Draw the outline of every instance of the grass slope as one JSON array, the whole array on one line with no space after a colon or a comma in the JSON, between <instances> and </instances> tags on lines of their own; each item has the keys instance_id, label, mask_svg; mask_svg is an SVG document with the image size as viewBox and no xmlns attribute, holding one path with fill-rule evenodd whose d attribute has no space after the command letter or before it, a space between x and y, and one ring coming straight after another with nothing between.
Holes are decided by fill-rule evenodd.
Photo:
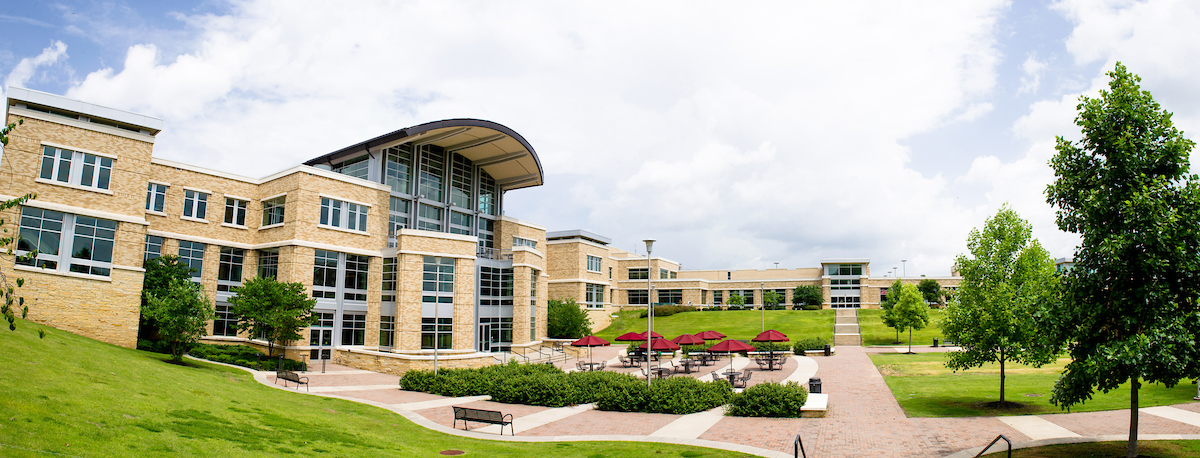
<instances>
[{"instance_id":1,"label":"grass slope","mask_svg":"<svg viewBox=\"0 0 1200 458\"><path fill-rule=\"evenodd\" d=\"M909 417L946 417L1061 413L1063 410L1049 403L1052 387L1070 359L1063 358L1052 364L1038 368L1010 363L1006 363L1006 400L1025 404L1025 408L1010 410L998 410L986 408L982 404L999 400L999 364L989 364L980 368L954 373L943 365L945 355L940 353L910 354L875 354L870 358L883 375L894 396ZM1196 385L1185 381L1171 389L1159 384L1143 384L1139 392L1139 406L1144 407L1190 402L1196 393ZM1090 401L1070 408L1075 412L1127 409L1130 403L1129 388L1127 384L1107 393L1096 393Z\"/></svg>"},{"instance_id":2,"label":"grass slope","mask_svg":"<svg viewBox=\"0 0 1200 458\"><path fill-rule=\"evenodd\" d=\"M883 310L878 309L860 309L858 315L863 344L864 346L881 345L896 345L896 330L884 325L881 318ZM940 328L942 309L929 309L930 322L923 330L916 330L912 332L912 346L930 346L934 337L942 339ZM907 345L909 341L909 332L902 332L899 345Z\"/></svg>"},{"instance_id":3,"label":"grass slope","mask_svg":"<svg viewBox=\"0 0 1200 458\"><path fill-rule=\"evenodd\" d=\"M473 456L506 457L547 456L609 457L628 456L742 456L733 452L666 444L623 442L523 443L474 440L430 431L386 410L352 402L288 392L259 385L247 372L193 361L191 368L164 363L165 356L113 346L21 320L16 332L0 331L0 457L43 457L50 453L71 456L216 456L223 457L291 455L302 456L435 456L439 450L459 449ZM44 340L37 337L38 328L48 331Z\"/></svg>"},{"instance_id":4,"label":"grass slope","mask_svg":"<svg viewBox=\"0 0 1200 458\"><path fill-rule=\"evenodd\" d=\"M761 311L744 311L700 311L680 313L665 317L656 317L654 321L654 330L668 339L676 337L684 333L693 334L708 330L716 330L733 339L749 340L761 333L763 316ZM765 312L766 329L775 329L787 335L793 342L797 339L819 337L831 340L833 332L834 310L804 311L782 310L770 310ZM646 318L639 318L640 311L619 312L610 326L596 333L597 336L614 343L615 338L627 332L646 332Z\"/></svg>"}]
</instances>

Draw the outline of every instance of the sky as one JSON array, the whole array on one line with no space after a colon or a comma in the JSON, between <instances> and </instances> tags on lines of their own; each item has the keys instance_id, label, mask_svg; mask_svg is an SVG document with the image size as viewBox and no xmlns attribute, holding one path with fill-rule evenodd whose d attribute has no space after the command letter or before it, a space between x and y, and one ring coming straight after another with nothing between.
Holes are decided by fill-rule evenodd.
<instances>
[{"instance_id":1,"label":"sky","mask_svg":"<svg viewBox=\"0 0 1200 458\"><path fill-rule=\"evenodd\" d=\"M505 214L555 230L584 229L609 237L617 248L644 253L643 239L657 239L653 254L682 263L682 269L758 269L816 267L822 258L869 258L876 277L895 268L905 275L948 276L956 256L966 252L967 235L1006 203L1032 224L1034 235L1054 257L1071 257L1079 238L1058 230L1043 191L1055 179L1049 165L1056 136L1079 139L1074 120L1080 95L1097 97L1117 61L1127 64L1190 139L1200 127L1200 1L1100 1L742 2L358 1L350 3L280 0L172 2L116 1L14 2L0 12L0 77L4 85L30 88L164 119L154 156L254 177L267 176L309 159L405 127L447 118L480 118L506 125L527 138L545 170L544 185L505 193Z\"/></svg>"}]
</instances>

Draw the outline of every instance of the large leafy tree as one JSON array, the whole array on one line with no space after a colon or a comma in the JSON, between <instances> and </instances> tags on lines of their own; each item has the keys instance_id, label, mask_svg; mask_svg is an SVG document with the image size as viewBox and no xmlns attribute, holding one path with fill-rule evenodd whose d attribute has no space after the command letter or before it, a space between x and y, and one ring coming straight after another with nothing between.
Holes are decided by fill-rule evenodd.
<instances>
[{"instance_id":1,"label":"large leafy tree","mask_svg":"<svg viewBox=\"0 0 1200 458\"><path fill-rule=\"evenodd\" d=\"M794 288L792 302L796 305L804 305L821 304L824 298L820 286L814 285L799 285Z\"/></svg>"},{"instance_id":2,"label":"large leafy tree","mask_svg":"<svg viewBox=\"0 0 1200 458\"><path fill-rule=\"evenodd\" d=\"M763 294L763 298L764 306L769 308L767 309L773 308L778 305L784 301L784 297L780 293L773 291L768 291Z\"/></svg>"},{"instance_id":3,"label":"large leafy tree","mask_svg":"<svg viewBox=\"0 0 1200 458\"><path fill-rule=\"evenodd\" d=\"M935 280L926 278L921 280L917 286L922 295L924 300L928 303L934 303L941 304L941 285Z\"/></svg>"},{"instance_id":4,"label":"large leafy tree","mask_svg":"<svg viewBox=\"0 0 1200 458\"><path fill-rule=\"evenodd\" d=\"M229 299L231 306L230 313L238 318L236 329L247 332L252 336L264 336L268 342L268 356L273 356L273 344L295 341L302 339L301 330L316 323L320 317L312 313L316 300L309 297L303 284L279 282L273 277L256 277L247 281L237 289L237 295Z\"/></svg>"},{"instance_id":5,"label":"large leafy tree","mask_svg":"<svg viewBox=\"0 0 1200 458\"><path fill-rule=\"evenodd\" d=\"M955 301L947 307L941 326L943 335L959 343L961 350L948 354L945 365L951 369L963 370L994 362L1000 364L1000 386L999 407L1006 407L1005 386L1007 361L1038 366L1051 362L1057 357L1058 351L1037 328L1037 320L1045 309L1057 299L1058 294L1054 260L1032 235L1032 226L1006 205L986 221L982 231L975 229L970 232L967 245L971 256L960 254L955 261L955 269L962 278Z\"/></svg>"},{"instance_id":6,"label":"large leafy tree","mask_svg":"<svg viewBox=\"0 0 1200 458\"><path fill-rule=\"evenodd\" d=\"M883 311L880 316L881 320L885 326L894 328L896 331L896 337L894 343L900 343L899 336L900 329L897 324L894 308L899 301L902 284L901 280L897 278L888 289L888 296L881 301L881 308Z\"/></svg>"},{"instance_id":7,"label":"large leafy tree","mask_svg":"<svg viewBox=\"0 0 1200 458\"><path fill-rule=\"evenodd\" d=\"M929 306L924 303L922 295L915 285L902 285L898 291L898 301L892 309L896 330L909 332L909 346L908 353L912 353L911 348L913 330L921 330L929 324L930 320L928 313Z\"/></svg>"},{"instance_id":8,"label":"large leafy tree","mask_svg":"<svg viewBox=\"0 0 1200 458\"><path fill-rule=\"evenodd\" d=\"M1107 89L1097 98L1081 97L1075 122L1084 134L1078 143L1057 138L1055 157L1050 161L1057 178L1047 189L1047 202L1056 207L1058 228L1081 235L1081 243L1074 256L1074 268L1063 277L1064 295L1061 304L1045 316L1055 340L1066 344L1072 361L1054 387L1051 402L1064 407L1087 401L1097 389L1106 393L1129 381L1131 396L1130 424L1127 457L1137 456L1138 389L1143 381L1173 386L1184 378L1200 375L1200 348L1195 336L1200 335L1200 226L1200 187L1197 176L1189 173L1189 156L1195 144L1172 125L1171 114L1161 108L1148 91L1140 90L1140 79L1117 62Z\"/></svg>"},{"instance_id":9,"label":"large leafy tree","mask_svg":"<svg viewBox=\"0 0 1200 458\"><path fill-rule=\"evenodd\" d=\"M548 301L548 314L547 331L549 336L553 338L578 338L591 334L591 321L586 311L572 298L557 300L553 299Z\"/></svg>"},{"instance_id":10,"label":"large leafy tree","mask_svg":"<svg viewBox=\"0 0 1200 458\"><path fill-rule=\"evenodd\" d=\"M151 319L157 324L160 337L170 345L172 360L177 363L181 362L183 354L202 337L207 334L207 323L215 318L213 304L206 295L201 292L199 285L189 280L170 279L168 287L148 296L146 305L142 307L142 314Z\"/></svg>"},{"instance_id":11,"label":"large leafy tree","mask_svg":"<svg viewBox=\"0 0 1200 458\"><path fill-rule=\"evenodd\" d=\"M192 274L195 270L175 255L166 255L144 262L143 288L141 302L142 310L139 329L139 339L159 340L161 337L158 324L151 314L145 312L149 302L149 298L156 295L161 296L167 295L175 281L190 281Z\"/></svg>"}]
</instances>

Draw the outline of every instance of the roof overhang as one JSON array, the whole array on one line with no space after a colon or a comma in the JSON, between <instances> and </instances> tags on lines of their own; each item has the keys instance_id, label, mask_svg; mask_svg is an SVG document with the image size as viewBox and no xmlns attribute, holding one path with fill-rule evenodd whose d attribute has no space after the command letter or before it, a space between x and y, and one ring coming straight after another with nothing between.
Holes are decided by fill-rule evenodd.
<instances>
[{"instance_id":1,"label":"roof overhang","mask_svg":"<svg viewBox=\"0 0 1200 458\"><path fill-rule=\"evenodd\" d=\"M373 153L400 144L426 145L431 144L462 155L480 167L495 179L499 188L503 191L541 185L543 181L543 171L535 151L521 135L502 125L489 121L474 119L450 119L427 123L395 131L310 160L304 163L311 166L340 162L344 158L367 152Z\"/></svg>"}]
</instances>

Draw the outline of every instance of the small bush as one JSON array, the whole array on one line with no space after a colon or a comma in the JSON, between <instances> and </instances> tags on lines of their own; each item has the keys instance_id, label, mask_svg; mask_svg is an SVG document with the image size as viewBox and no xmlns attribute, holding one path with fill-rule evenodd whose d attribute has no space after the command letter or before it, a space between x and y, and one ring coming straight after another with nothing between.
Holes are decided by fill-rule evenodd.
<instances>
[{"instance_id":1,"label":"small bush","mask_svg":"<svg viewBox=\"0 0 1200 458\"><path fill-rule=\"evenodd\" d=\"M793 349L791 344L780 342L751 342L751 345L755 346L755 351L770 352L780 352Z\"/></svg>"},{"instance_id":2,"label":"small bush","mask_svg":"<svg viewBox=\"0 0 1200 458\"><path fill-rule=\"evenodd\" d=\"M253 347L242 345L228 345L196 344L187 352L192 356L203 359L246 367L261 371L275 371L278 367L277 358L270 358ZM287 359L283 359L283 370L300 371L307 371L307 366L304 362Z\"/></svg>"},{"instance_id":3,"label":"small bush","mask_svg":"<svg viewBox=\"0 0 1200 458\"><path fill-rule=\"evenodd\" d=\"M772 382L766 382L749 387L742 392L733 396L731 400L728 415L751 417L800 417L802 407L807 400L808 392L804 387L794 382L783 384Z\"/></svg>"},{"instance_id":4,"label":"small bush","mask_svg":"<svg viewBox=\"0 0 1200 458\"><path fill-rule=\"evenodd\" d=\"M637 379L611 384L600 392L596 401L598 410L683 414L687 414L709 410L728 403L733 393L731 386L726 382L703 382L691 377L674 377L655 381L648 388L645 382Z\"/></svg>"},{"instance_id":5,"label":"small bush","mask_svg":"<svg viewBox=\"0 0 1200 458\"><path fill-rule=\"evenodd\" d=\"M779 305L770 305L764 306L765 310L786 310L786 306L782 304L777 304Z\"/></svg>"},{"instance_id":6,"label":"small bush","mask_svg":"<svg viewBox=\"0 0 1200 458\"><path fill-rule=\"evenodd\" d=\"M137 349L140 350L153 352L155 353L170 354L170 346L168 342L162 341L155 341L144 339L137 339Z\"/></svg>"},{"instance_id":7,"label":"small bush","mask_svg":"<svg viewBox=\"0 0 1200 458\"><path fill-rule=\"evenodd\" d=\"M705 307L700 310L702 311L721 311L724 309L720 306L711 306L709 307Z\"/></svg>"},{"instance_id":8,"label":"small bush","mask_svg":"<svg viewBox=\"0 0 1200 458\"><path fill-rule=\"evenodd\" d=\"M821 304L807 304L803 306L803 310L819 310L822 308Z\"/></svg>"},{"instance_id":9,"label":"small bush","mask_svg":"<svg viewBox=\"0 0 1200 458\"><path fill-rule=\"evenodd\" d=\"M658 306L654 307L654 313L656 317L664 317L673 315L678 313L696 311L697 307L692 306L672 305L670 306ZM642 311L639 318L647 318L649 312Z\"/></svg>"},{"instance_id":10,"label":"small bush","mask_svg":"<svg viewBox=\"0 0 1200 458\"><path fill-rule=\"evenodd\" d=\"M829 343L825 338L813 338L801 339L796 341L793 347L793 351L798 355L802 355L805 350L823 350L825 345Z\"/></svg>"},{"instance_id":11,"label":"small bush","mask_svg":"<svg viewBox=\"0 0 1200 458\"><path fill-rule=\"evenodd\" d=\"M743 306L739 305L732 305L727 308L727 310L747 310L747 308Z\"/></svg>"}]
</instances>

